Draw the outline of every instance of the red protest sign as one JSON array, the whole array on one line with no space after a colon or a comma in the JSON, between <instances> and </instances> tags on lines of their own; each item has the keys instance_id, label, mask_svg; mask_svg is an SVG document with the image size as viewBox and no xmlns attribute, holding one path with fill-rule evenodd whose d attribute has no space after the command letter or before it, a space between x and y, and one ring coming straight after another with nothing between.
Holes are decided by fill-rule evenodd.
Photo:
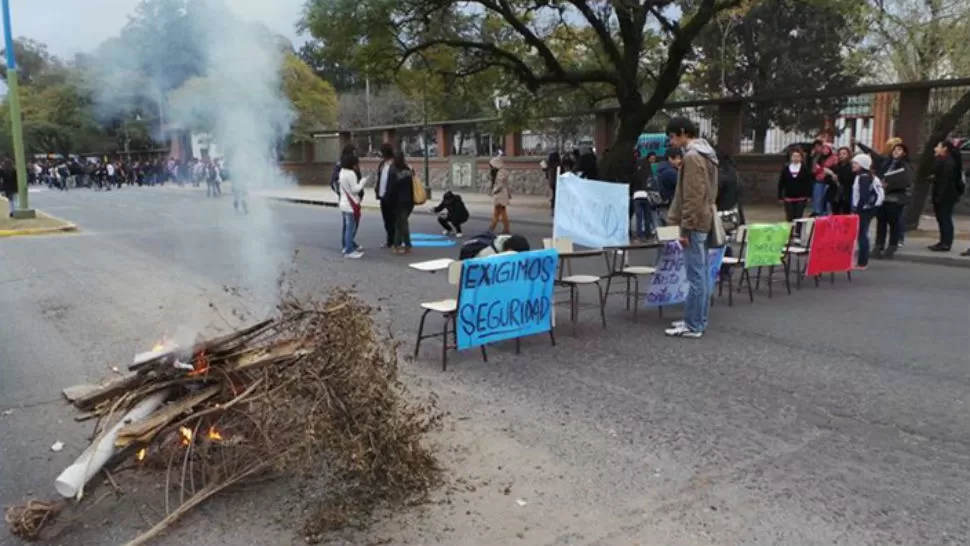
<instances>
[{"instance_id":1,"label":"red protest sign","mask_svg":"<svg viewBox=\"0 0 970 546\"><path fill-rule=\"evenodd\" d=\"M827 273L850 271L853 266L853 255L859 232L859 215L836 215L816 218L812 238L806 273L809 277Z\"/></svg>"}]
</instances>

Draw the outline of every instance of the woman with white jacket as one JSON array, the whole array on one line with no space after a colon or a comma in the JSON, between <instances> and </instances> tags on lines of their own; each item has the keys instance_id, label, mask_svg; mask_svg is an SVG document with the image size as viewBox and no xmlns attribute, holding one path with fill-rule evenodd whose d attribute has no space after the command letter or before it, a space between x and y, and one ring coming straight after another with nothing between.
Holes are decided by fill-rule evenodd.
<instances>
[{"instance_id":1,"label":"woman with white jacket","mask_svg":"<svg viewBox=\"0 0 970 546\"><path fill-rule=\"evenodd\" d=\"M362 258L363 254L356 243L355 238L361 215L361 204L359 195L367 182L367 177L360 178L356 170L360 161L355 154L347 154L341 160L341 168L339 173L338 184L340 193L339 198L339 208L342 214L343 223L342 228L342 250L345 258L356 259Z\"/></svg>"}]
</instances>

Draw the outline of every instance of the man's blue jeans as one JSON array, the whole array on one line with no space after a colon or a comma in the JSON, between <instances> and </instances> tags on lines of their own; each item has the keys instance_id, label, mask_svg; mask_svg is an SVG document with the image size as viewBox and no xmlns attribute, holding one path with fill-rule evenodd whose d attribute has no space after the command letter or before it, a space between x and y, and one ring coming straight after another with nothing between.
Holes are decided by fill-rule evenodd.
<instances>
[{"instance_id":1,"label":"man's blue jeans","mask_svg":"<svg viewBox=\"0 0 970 546\"><path fill-rule=\"evenodd\" d=\"M828 213L826 199L826 193L829 186L825 183L815 182L813 188L813 211L816 216L823 216Z\"/></svg>"},{"instance_id":2,"label":"man's blue jeans","mask_svg":"<svg viewBox=\"0 0 970 546\"><path fill-rule=\"evenodd\" d=\"M345 254L348 254L353 252L358 248L354 240L357 227L357 222L353 213L343 212L342 215L343 224L342 229L342 249Z\"/></svg>"},{"instance_id":3,"label":"man's blue jeans","mask_svg":"<svg viewBox=\"0 0 970 546\"><path fill-rule=\"evenodd\" d=\"M636 221L636 233L638 238L644 239L654 232L653 217L652 207L647 199L635 199L633 203Z\"/></svg>"},{"instance_id":4,"label":"man's blue jeans","mask_svg":"<svg viewBox=\"0 0 970 546\"><path fill-rule=\"evenodd\" d=\"M706 245L708 233L704 232L687 230L685 233L690 245L684 249L684 257L689 290L685 304L685 321L687 328L694 332L704 332L707 328L710 299L711 283L708 262L708 252Z\"/></svg>"}]
</instances>

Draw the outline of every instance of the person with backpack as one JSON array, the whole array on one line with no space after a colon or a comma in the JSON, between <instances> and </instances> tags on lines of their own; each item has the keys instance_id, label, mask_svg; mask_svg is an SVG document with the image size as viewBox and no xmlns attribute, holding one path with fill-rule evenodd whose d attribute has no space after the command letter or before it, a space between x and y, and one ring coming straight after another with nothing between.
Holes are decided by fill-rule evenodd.
<instances>
[{"instance_id":1,"label":"person with backpack","mask_svg":"<svg viewBox=\"0 0 970 546\"><path fill-rule=\"evenodd\" d=\"M865 154L858 154L852 160L853 170L856 174L853 186L852 201L853 211L859 215L858 250L857 267L863 270L867 268L870 255L869 225L883 203L885 195L882 181L872 173L872 158Z\"/></svg>"},{"instance_id":2,"label":"person with backpack","mask_svg":"<svg viewBox=\"0 0 970 546\"><path fill-rule=\"evenodd\" d=\"M453 235L457 238L461 238L463 235L461 226L468 221L470 215L460 195L447 190L443 195L440 203L431 210L438 215L437 220L442 227L444 235Z\"/></svg>"},{"instance_id":3,"label":"person with backpack","mask_svg":"<svg viewBox=\"0 0 970 546\"><path fill-rule=\"evenodd\" d=\"M364 255L355 239L361 216L361 201L359 194L366 185L367 179L358 177L355 167L359 167L359 159L354 154L341 158L341 169L339 179L340 196L338 205L342 215L342 252L345 257L351 259L359 259Z\"/></svg>"},{"instance_id":4,"label":"person with backpack","mask_svg":"<svg viewBox=\"0 0 970 546\"><path fill-rule=\"evenodd\" d=\"M947 252L951 250L954 238L953 209L966 190L962 166L962 159L959 151L951 141L945 140L938 143L934 149L936 161L934 174L932 180L932 201L936 218L938 224L940 237L937 243L928 247L931 251L940 252Z\"/></svg>"},{"instance_id":5,"label":"person with backpack","mask_svg":"<svg viewBox=\"0 0 970 546\"><path fill-rule=\"evenodd\" d=\"M903 231L900 225L903 221L903 210L909 200L910 191L913 175L913 168L909 161L907 148L902 142L893 147L889 161L884 164L884 171L880 174L885 192L885 200L877 215L876 242L874 254L875 259L893 259L900 242L900 237ZM888 236L888 247L885 245Z\"/></svg>"},{"instance_id":6,"label":"person with backpack","mask_svg":"<svg viewBox=\"0 0 970 546\"><path fill-rule=\"evenodd\" d=\"M415 177L401 150L395 150L393 157L393 165L392 174L394 178L388 184L386 196L393 206L394 217L393 238L391 249L394 254L409 254L412 249L409 227L409 217L413 210L415 204L414 197L414 191Z\"/></svg>"}]
</instances>

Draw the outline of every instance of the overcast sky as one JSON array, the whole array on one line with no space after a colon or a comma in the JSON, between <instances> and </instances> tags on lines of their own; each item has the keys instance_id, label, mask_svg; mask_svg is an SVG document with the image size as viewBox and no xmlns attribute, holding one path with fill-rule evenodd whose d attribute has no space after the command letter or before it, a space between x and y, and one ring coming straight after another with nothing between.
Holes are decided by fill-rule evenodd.
<instances>
[{"instance_id":1,"label":"overcast sky","mask_svg":"<svg viewBox=\"0 0 970 546\"><path fill-rule=\"evenodd\" d=\"M70 59L75 53L91 51L104 40L118 34L139 0L10 0L12 24L15 37L25 36L47 44L50 51L61 58ZM269 27L299 44L294 26L300 15L305 0L232 0L227 2L241 17L261 21Z\"/></svg>"}]
</instances>

